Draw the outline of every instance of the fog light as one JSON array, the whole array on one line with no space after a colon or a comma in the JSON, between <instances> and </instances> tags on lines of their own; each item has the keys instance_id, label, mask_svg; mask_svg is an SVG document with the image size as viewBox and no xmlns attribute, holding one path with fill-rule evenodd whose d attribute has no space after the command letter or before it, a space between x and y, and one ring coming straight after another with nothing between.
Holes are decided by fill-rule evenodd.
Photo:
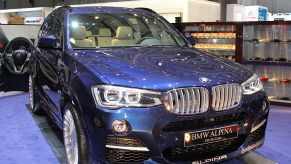
<instances>
[{"instance_id":1,"label":"fog light","mask_svg":"<svg viewBox=\"0 0 291 164\"><path fill-rule=\"evenodd\" d=\"M115 120L112 124L113 131L119 133L123 133L127 131L128 130L128 126L126 121L124 120Z\"/></svg>"}]
</instances>

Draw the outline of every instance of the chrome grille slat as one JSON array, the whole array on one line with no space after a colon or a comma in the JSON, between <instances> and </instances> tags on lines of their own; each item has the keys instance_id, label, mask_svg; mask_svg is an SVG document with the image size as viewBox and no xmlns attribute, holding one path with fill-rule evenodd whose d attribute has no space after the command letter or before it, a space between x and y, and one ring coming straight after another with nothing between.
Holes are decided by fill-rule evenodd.
<instances>
[{"instance_id":1,"label":"chrome grille slat","mask_svg":"<svg viewBox=\"0 0 291 164\"><path fill-rule=\"evenodd\" d=\"M239 97L237 97L237 101L240 103L242 96L241 87L238 91L238 93Z\"/></svg>"},{"instance_id":2,"label":"chrome grille slat","mask_svg":"<svg viewBox=\"0 0 291 164\"><path fill-rule=\"evenodd\" d=\"M184 90L186 91L186 100L187 104L185 113L189 113L189 111L191 107L191 101L190 96L189 89Z\"/></svg>"},{"instance_id":3,"label":"chrome grille slat","mask_svg":"<svg viewBox=\"0 0 291 164\"><path fill-rule=\"evenodd\" d=\"M221 88L221 92L220 95L221 99L221 103L219 109L222 110L223 109L224 101L224 97L225 99L224 95L224 91L225 87L224 84Z\"/></svg>"},{"instance_id":4,"label":"chrome grille slat","mask_svg":"<svg viewBox=\"0 0 291 164\"><path fill-rule=\"evenodd\" d=\"M180 109L179 109L181 113L184 113L185 103L184 95L182 90L178 90L179 98L180 96L180 102L179 100L180 104Z\"/></svg>"},{"instance_id":5,"label":"chrome grille slat","mask_svg":"<svg viewBox=\"0 0 291 164\"><path fill-rule=\"evenodd\" d=\"M170 111L177 114L195 114L202 113L207 111L209 106L209 94L207 89L206 88L198 87L192 87L190 88L184 88L172 90L168 92L167 91L168 102L169 102L168 106L170 107Z\"/></svg>"},{"instance_id":6,"label":"chrome grille slat","mask_svg":"<svg viewBox=\"0 0 291 164\"><path fill-rule=\"evenodd\" d=\"M197 91L197 104L195 105L197 105L195 109L198 109L198 114L200 111L201 104L199 103L201 103L200 90L199 89L195 91ZM196 112L197 114L197 111Z\"/></svg>"},{"instance_id":7,"label":"chrome grille slat","mask_svg":"<svg viewBox=\"0 0 291 164\"><path fill-rule=\"evenodd\" d=\"M167 109L174 113L179 114L197 114L207 112L209 105L210 97L209 93L207 89L202 87L191 87L187 88L181 88L168 91L166 94L168 104L167 105ZM212 89L212 108L216 111L226 110L238 106L240 103L242 95L241 94L241 88L240 84L233 83L231 84L226 84L214 86Z\"/></svg>"},{"instance_id":8,"label":"chrome grille slat","mask_svg":"<svg viewBox=\"0 0 291 164\"><path fill-rule=\"evenodd\" d=\"M195 93L194 89L190 89L191 91L191 96L192 94L191 100L191 104L190 113L194 113L195 105L196 105L195 102L196 102L195 99Z\"/></svg>"},{"instance_id":9,"label":"chrome grille slat","mask_svg":"<svg viewBox=\"0 0 291 164\"><path fill-rule=\"evenodd\" d=\"M225 97L224 95L225 99L223 108L226 109L224 108L229 108L227 107L228 103L229 94L228 91L229 93L228 86L230 85L225 85L224 90L225 88Z\"/></svg>"},{"instance_id":10,"label":"chrome grille slat","mask_svg":"<svg viewBox=\"0 0 291 164\"><path fill-rule=\"evenodd\" d=\"M229 94L228 101L227 108L230 108L232 103L232 96L233 90L232 92L233 85L229 85Z\"/></svg>"},{"instance_id":11,"label":"chrome grille slat","mask_svg":"<svg viewBox=\"0 0 291 164\"><path fill-rule=\"evenodd\" d=\"M169 93L168 97L169 95L169 105L172 110L174 108L173 101L173 93Z\"/></svg>"},{"instance_id":12,"label":"chrome grille slat","mask_svg":"<svg viewBox=\"0 0 291 164\"><path fill-rule=\"evenodd\" d=\"M204 109L208 110L206 109L208 109L209 101L209 96L208 91L206 92L205 90L206 93L205 94L206 102L204 104Z\"/></svg>"},{"instance_id":13,"label":"chrome grille slat","mask_svg":"<svg viewBox=\"0 0 291 164\"><path fill-rule=\"evenodd\" d=\"M240 84L234 83L230 84L226 84L215 86L212 89L212 98L213 96L212 103L212 108L217 111L226 110L232 108L233 108L239 105L241 100L241 88Z\"/></svg>"},{"instance_id":14,"label":"chrome grille slat","mask_svg":"<svg viewBox=\"0 0 291 164\"><path fill-rule=\"evenodd\" d=\"M175 106L174 104L175 113L176 112L180 111L179 110L179 104L177 91L172 92L174 93Z\"/></svg>"},{"instance_id":15,"label":"chrome grille slat","mask_svg":"<svg viewBox=\"0 0 291 164\"><path fill-rule=\"evenodd\" d=\"M204 105L206 101L204 95L204 90L202 90L201 93L200 97L201 95L201 104L200 102L201 108L199 109L203 109Z\"/></svg>"},{"instance_id":16,"label":"chrome grille slat","mask_svg":"<svg viewBox=\"0 0 291 164\"><path fill-rule=\"evenodd\" d=\"M203 90L204 94L203 92L204 102L201 104L203 105L202 109L205 109L205 105L208 104L209 104L207 100L209 96L209 94L208 96L205 90ZM203 110L203 112L204 112L204 111Z\"/></svg>"},{"instance_id":17,"label":"chrome grille slat","mask_svg":"<svg viewBox=\"0 0 291 164\"><path fill-rule=\"evenodd\" d=\"M212 99L216 99L217 97L217 95L215 94L213 94ZM212 106L215 106L216 105L216 101L212 101ZM216 88L214 88L215 91L213 92L216 92Z\"/></svg>"},{"instance_id":18,"label":"chrome grille slat","mask_svg":"<svg viewBox=\"0 0 291 164\"><path fill-rule=\"evenodd\" d=\"M233 100L232 105L236 102L236 98L237 97L233 96ZM234 95L239 94L237 92L237 88L234 88Z\"/></svg>"},{"instance_id":19,"label":"chrome grille slat","mask_svg":"<svg viewBox=\"0 0 291 164\"><path fill-rule=\"evenodd\" d=\"M217 97L218 97L216 101L217 103L216 105L219 109L220 103L221 105L220 100L220 87L217 87Z\"/></svg>"}]
</instances>

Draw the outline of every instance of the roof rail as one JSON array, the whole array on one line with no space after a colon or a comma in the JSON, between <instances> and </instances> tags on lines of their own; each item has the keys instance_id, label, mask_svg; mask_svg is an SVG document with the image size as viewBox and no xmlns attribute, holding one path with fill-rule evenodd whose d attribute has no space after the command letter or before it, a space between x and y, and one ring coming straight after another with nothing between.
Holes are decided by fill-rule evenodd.
<instances>
[{"instance_id":1,"label":"roof rail","mask_svg":"<svg viewBox=\"0 0 291 164\"><path fill-rule=\"evenodd\" d=\"M59 7L59 8L63 8L69 10L70 12L72 7L67 5L64 6Z\"/></svg>"},{"instance_id":2,"label":"roof rail","mask_svg":"<svg viewBox=\"0 0 291 164\"><path fill-rule=\"evenodd\" d=\"M139 8L134 8L137 9L144 10L149 12L156 13L155 11L149 8L145 8L141 7Z\"/></svg>"}]
</instances>

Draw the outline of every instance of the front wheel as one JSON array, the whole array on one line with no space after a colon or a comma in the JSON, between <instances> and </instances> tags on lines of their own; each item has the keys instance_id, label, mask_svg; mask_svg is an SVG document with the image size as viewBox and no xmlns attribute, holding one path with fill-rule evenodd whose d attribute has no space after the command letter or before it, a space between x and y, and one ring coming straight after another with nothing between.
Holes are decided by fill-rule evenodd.
<instances>
[{"instance_id":1,"label":"front wheel","mask_svg":"<svg viewBox=\"0 0 291 164\"><path fill-rule=\"evenodd\" d=\"M31 77L33 76L31 74L29 77L29 99L31 111L35 114L39 115L43 113L43 109L41 108L40 99L37 92L37 87L36 83L35 78Z\"/></svg>"},{"instance_id":2,"label":"front wheel","mask_svg":"<svg viewBox=\"0 0 291 164\"><path fill-rule=\"evenodd\" d=\"M81 121L79 118L79 116L76 111L72 105L67 105L65 108L63 122L63 133L65 149L68 164L84 164L88 163L87 160L87 148L85 132Z\"/></svg>"}]
</instances>

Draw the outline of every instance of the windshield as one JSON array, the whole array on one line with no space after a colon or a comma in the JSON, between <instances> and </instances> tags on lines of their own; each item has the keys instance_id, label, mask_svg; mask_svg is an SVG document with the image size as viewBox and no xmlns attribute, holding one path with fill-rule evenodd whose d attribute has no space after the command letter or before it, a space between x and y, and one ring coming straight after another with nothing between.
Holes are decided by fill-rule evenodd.
<instances>
[{"instance_id":1,"label":"windshield","mask_svg":"<svg viewBox=\"0 0 291 164\"><path fill-rule=\"evenodd\" d=\"M137 13L89 13L84 14L70 14L70 42L73 48L85 48L120 47L132 47L155 46L186 46L187 43L180 34L173 29L165 20L155 16L149 14Z\"/></svg>"}]
</instances>

